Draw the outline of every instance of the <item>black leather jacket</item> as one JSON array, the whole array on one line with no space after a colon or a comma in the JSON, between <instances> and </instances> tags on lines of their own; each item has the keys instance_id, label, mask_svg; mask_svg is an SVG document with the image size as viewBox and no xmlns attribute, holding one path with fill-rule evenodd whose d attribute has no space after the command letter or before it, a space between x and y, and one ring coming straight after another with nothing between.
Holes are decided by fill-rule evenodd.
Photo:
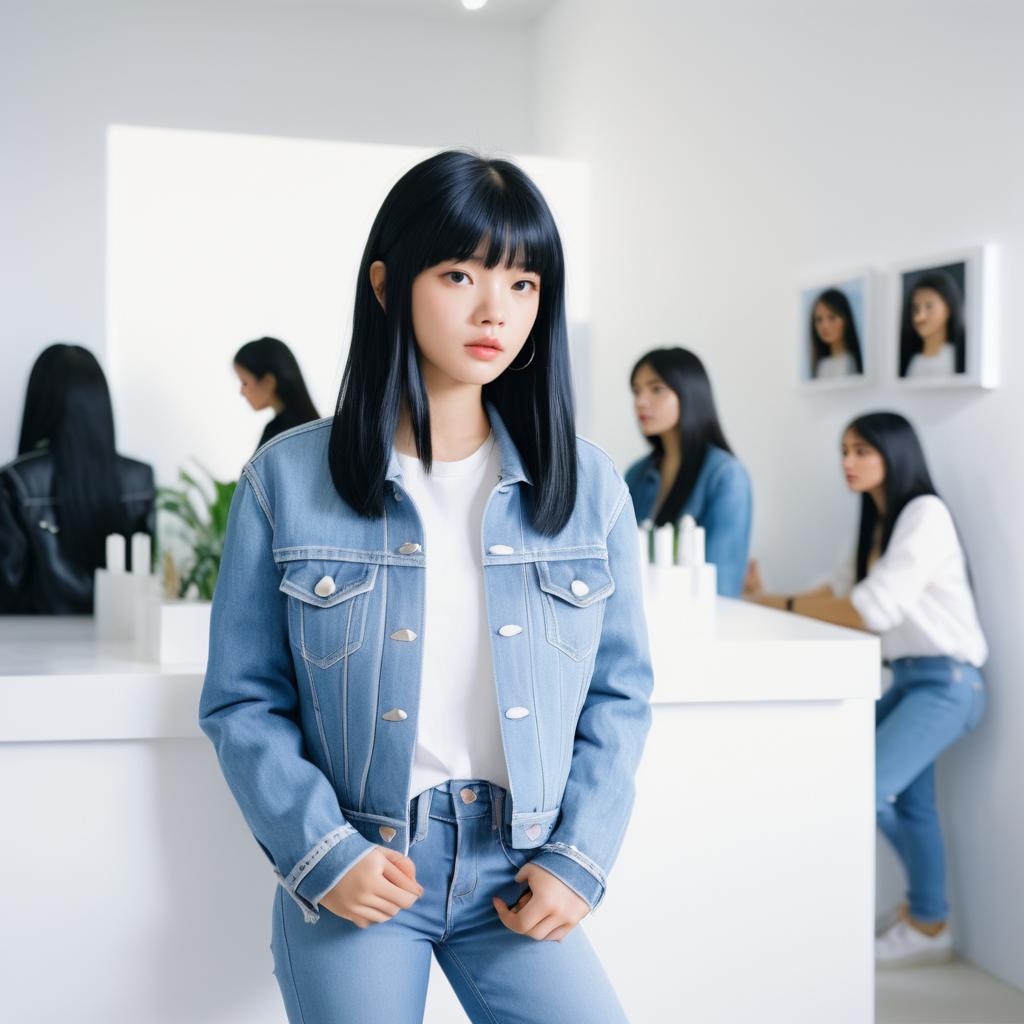
<instances>
[{"instance_id":1,"label":"black leather jacket","mask_svg":"<svg viewBox=\"0 0 1024 1024\"><path fill-rule=\"evenodd\" d=\"M65 559L58 546L59 515L53 496L53 458L46 449L27 453L0 468L0 614L90 614L93 609L93 574ZM131 532L144 532L153 535L155 522L155 491L153 468L148 464L118 455L118 470L122 500L127 513Z\"/></svg>"}]
</instances>

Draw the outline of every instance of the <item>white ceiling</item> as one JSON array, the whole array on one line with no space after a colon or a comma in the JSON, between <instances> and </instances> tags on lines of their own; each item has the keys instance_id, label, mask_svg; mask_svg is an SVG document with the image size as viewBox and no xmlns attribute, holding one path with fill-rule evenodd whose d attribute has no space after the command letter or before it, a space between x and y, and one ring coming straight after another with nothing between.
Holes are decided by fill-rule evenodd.
<instances>
[{"instance_id":1,"label":"white ceiling","mask_svg":"<svg viewBox=\"0 0 1024 1024\"><path fill-rule=\"evenodd\" d=\"M483 9L476 11L466 11L459 0L217 0L225 5L270 8L352 11L362 14L396 15L412 15L437 20L467 23L530 25L554 5L558 0L488 0Z\"/></svg>"}]
</instances>

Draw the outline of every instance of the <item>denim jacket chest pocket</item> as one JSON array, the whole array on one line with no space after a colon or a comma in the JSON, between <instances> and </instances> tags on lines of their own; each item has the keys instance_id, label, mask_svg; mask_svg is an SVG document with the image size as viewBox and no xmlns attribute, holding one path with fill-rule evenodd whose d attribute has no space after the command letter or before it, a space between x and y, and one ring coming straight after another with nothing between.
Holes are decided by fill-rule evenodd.
<instances>
[{"instance_id":1,"label":"denim jacket chest pocket","mask_svg":"<svg viewBox=\"0 0 1024 1024\"><path fill-rule=\"evenodd\" d=\"M614 592L615 584L606 560L598 558L573 558L561 560L540 560L535 563L540 589L543 593L544 622L547 641L574 661L582 661L591 654L599 638L606 599Z\"/></svg>"},{"instance_id":2,"label":"denim jacket chest pocket","mask_svg":"<svg viewBox=\"0 0 1024 1024\"><path fill-rule=\"evenodd\" d=\"M286 562L279 589L288 596L288 629L289 641L305 660L322 669L329 668L342 658L352 655L362 645L367 614L368 597L376 582L379 566L367 563L318 559L303 559Z\"/></svg>"}]
</instances>

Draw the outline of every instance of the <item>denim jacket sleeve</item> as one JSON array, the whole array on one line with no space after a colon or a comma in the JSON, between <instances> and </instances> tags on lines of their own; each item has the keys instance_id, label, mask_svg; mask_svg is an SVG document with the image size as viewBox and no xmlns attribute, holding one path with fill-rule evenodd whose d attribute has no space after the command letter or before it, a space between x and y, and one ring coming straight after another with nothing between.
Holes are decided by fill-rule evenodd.
<instances>
[{"instance_id":1,"label":"denim jacket sleeve","mask_svg":"<svg viewBox=\"0 0 1024 1024\"><path fill-rule=\"evenodd\" d=\"M614 510L606 544L615 589L607 600L592 679L576 728L572 759L562 801L559 824L531 862L554 874L595 909L604 897L608 874L622 844L635 799L635 777L651 722L650 696L654 685L644 610L636 518L625 486Z\"/></svg>"},{"instance_id":2,"label":"denim jacket sleeve","mask_svg":"<svg viewBox=\"0 0 1024 1024\"><path fill-rule=\"evenodd\" d=\"M374 848L345 818L328 777L307 758L298 721L298 691L287 632L287 597L279 591L280 575L272 555L273 519L269 502L250 463L245 469L232 501L220 570L212 606L209 657L199 708L199 725L214 745L222 771L252 833L271 862L280 884L302 909L306 922L318 921L318 902L357 861Z\"/></svg>"},{"instance_id":3,"label":"denim jacket sleeve","mask_svg":"<svg viewBox=\"0 0 1024 1024\"><path fill-rule=\"evenodd\" d=\"M721 466L710 484L706 511L703 523L706 533L706 560L716 565L718 594L728 597L739 597L742 592L749 552L752 515L752 495L749 477L741 463L735 459L730 459Z\"/></svg>"}]
</instances>

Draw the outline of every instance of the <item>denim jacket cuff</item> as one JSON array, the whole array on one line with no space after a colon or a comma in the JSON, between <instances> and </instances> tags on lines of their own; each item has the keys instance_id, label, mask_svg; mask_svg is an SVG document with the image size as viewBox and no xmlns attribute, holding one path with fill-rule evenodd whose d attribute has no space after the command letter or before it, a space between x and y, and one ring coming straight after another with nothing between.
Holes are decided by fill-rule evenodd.
<instances>
[{"instance_id":1,"label":"denim jacket cuff","mask_svg":"<svg viewBox=\"0 0 1024 1024\"><path fill-rule=\"evenodd\" d=\"M570 888L590 906L591 911L595 911L603 898L605 890L605 884L602 873L600 878L595 872L600 870L594 864L592 870L583 865L582 860L590 860L577 855L577 851L570 847L560 848L563 844L545 844L537 856L532 858L529 862L551 873Z\"/></svg>"},{"instance_id":2,"label":"denim jacket cuff","mask_svg":"<svg viewBox=\"0 0 1024 1024\"><path fill-rule=\"evenodd\" d=\"M282 886L301 908L306 922L315 924L319 918L318 901L332 889L348 870L372 850L375 845L360 835L353 826L347 824L336 829L318 842L296 865L286 879L277 874Z\"/></svg>"}]
</instances>

